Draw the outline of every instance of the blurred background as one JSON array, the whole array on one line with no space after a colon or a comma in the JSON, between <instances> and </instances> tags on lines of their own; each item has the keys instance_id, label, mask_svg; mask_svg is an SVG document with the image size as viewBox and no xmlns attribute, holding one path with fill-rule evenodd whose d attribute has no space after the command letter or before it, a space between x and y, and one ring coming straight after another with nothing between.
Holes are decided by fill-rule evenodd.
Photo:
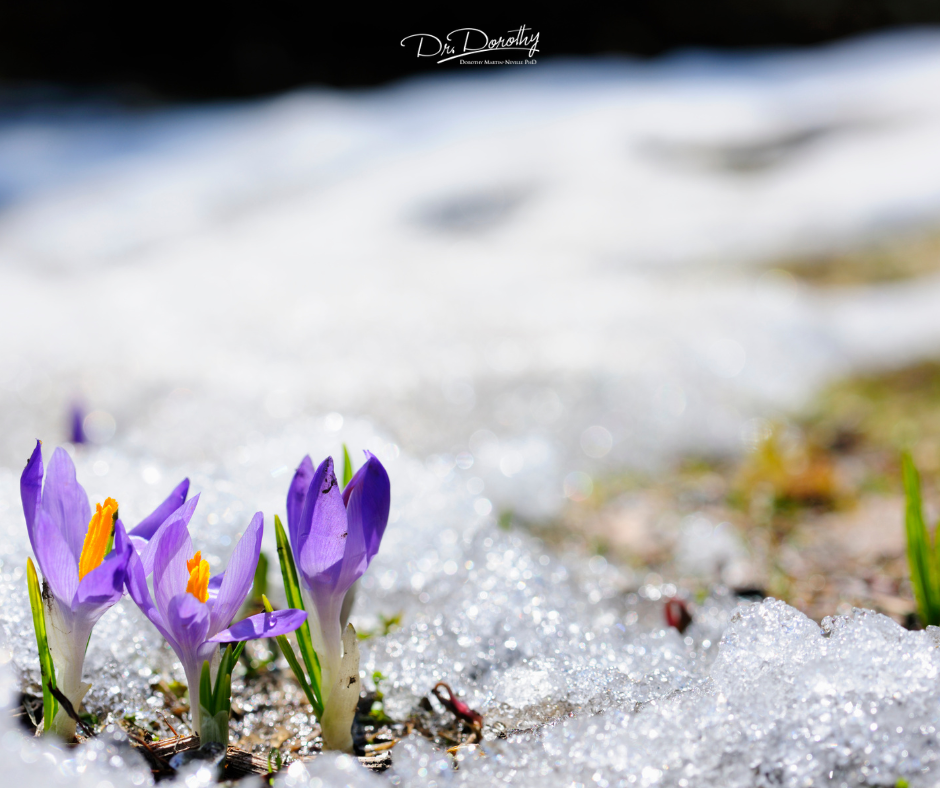
<instances>
[{"instance_id":1,"label":"blurred background","mask_svg":"<svg viewBox=\"0 0 940 788\"><path fill-rule=\"evenodd\" d=\"M90 441L148 468L199 463L207 475L309 419L340 429L344 419L368 420L383 436L383 452L417 458L433 473L466 487L480 516L690 584L719 582L788 599L815 616L857 602L907 620L913 609L905 578L897 453L911 447L928 479L940 466L940 293L940 8L928 2L639 2L526 19L508 12L454 15L385 9L354 14L298 3L138 6L41 2L0 3L0 463L17 474L34 441ZM473 25L495 38L524 24L540 35L536 65L439 65L400 44L405 36Z\"/></svg>"}]
</instances>

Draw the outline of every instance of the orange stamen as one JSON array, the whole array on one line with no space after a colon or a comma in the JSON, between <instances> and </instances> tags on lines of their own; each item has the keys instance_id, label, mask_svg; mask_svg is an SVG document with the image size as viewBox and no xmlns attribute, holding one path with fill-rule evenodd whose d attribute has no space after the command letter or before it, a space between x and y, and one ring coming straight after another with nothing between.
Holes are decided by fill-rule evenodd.
<instances>
[{"instance_id":1,"label":"orange stamen","mask_svg":"<svg viewBox=\"0 0 940 788\"><path fill-rule=\"evenodd\" d=\"M90 572L99 567L103 561L110 542L118 512L118 503L110 497L105 500L104 504L96 504L96 511L90 520L79 561L78 574L80 582Z\"/></svg>"},{"instance_id":2,"label":"orange stamen","mask_svg":"<svg viewBox=\"0 0 940 788\"><path fill-rule=\"evenodd\" d=\"M186 590L202 603L208 602L208 584L210 576L209 565L206 560L201 559L201 551L197 551L193 558L187 561L187 568L190 573L189 579Z\"/></svg>"}]
</instances>

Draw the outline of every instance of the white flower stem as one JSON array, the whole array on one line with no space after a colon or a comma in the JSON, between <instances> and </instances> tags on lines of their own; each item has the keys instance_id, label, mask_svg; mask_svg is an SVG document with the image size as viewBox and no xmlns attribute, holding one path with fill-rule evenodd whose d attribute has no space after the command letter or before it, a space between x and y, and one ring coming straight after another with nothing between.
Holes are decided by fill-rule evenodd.
<instances>
[{"instance_id":1,"label":"white flower stem","mask_svg":"<svg viewBox=\"0 0 940 788\"><path fill-rule=\"evenodd\" d=\"M75 712L79 714L83 698L92 684L81 682L85 652L93 625L76 618L53 597L49 596L44 599L48 643L55 668L57 687L71 703ZM60 707L52 724L57 734L67 741L74 741L77 722L69 716L60 702Z\"/></svg>"},{"instance_id":2,"label":"white flower stem","mask_svg":"<svg viewBox=\"0 0 940 788\"><path fill-rule=\"evenodd\" d=\"M321 697L325 707L339 671L343 653L343 629L340 623L340 615L343 599L330 596L318 599L321 604L315 604L313 596L304 588L304 602L308 615L308 622L313 646L318 658L321 672Z\"/></svg>"},{"instance_id":3,"label":"white flower stem","mask_svg":"<svg viewBox=\"0 0 940 788\"><path fill-rule=\"evenodd\" d=\"M350 623L343 632L342 641L343 653L339 669L327 700L324 701L324 713L320 721L324 749L353 752L353 741L351 731L359 699L360 688L359 671L359 662L360 658L357 634Z\"/></svg>"}]
</instances>

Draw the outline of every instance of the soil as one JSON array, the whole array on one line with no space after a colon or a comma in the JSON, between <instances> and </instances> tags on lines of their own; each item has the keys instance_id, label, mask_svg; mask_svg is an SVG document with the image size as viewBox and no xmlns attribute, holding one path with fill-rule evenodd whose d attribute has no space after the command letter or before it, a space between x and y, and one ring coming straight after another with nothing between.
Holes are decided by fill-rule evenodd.
<instances>
[{"instance_id":1,"label":"soil","mask_svg":"<svg viewBox=\"0 0 940 788\"><path fill-rule=\"evenodd\" d=\"M934 522L940 477L940 363L929 362L841 381L825 390L806 412L763 425L750 451L742 458L689 458L658 479L617 476L601 480L589 501L570 505L558 522L528 526L546 540L573 549L598 552L615 561L672 581L692 595L716 583L781 598L816 619L860 607L884 612L906 626L917 626L915 605L909 582L904 526L904 503L900 473L901 452L910 451L922 474L928 521ZM689 572L682 555L683 530L695 517L731 531L743 547L743 554L708 573Z\"/></svg>"}]
</instances>

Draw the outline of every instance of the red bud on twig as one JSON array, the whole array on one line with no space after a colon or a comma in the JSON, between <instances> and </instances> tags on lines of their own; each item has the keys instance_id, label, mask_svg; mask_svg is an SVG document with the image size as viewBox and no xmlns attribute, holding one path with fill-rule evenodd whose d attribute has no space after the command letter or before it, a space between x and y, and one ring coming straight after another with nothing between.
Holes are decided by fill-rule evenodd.
<instances>
[{"instance_id":1,"label":"red bud on twig","mask_svg":"<svg viewBox=\"0 0 940 788\"><path fill-rule=\"evenodd\" d=\"M457 698L447 683L443 682L439 682L433 687L432 692L441 703L457 717L467 723L473 728L478 731L482 729L483 723L483 719L482 715L472 709L465 703ZM446 690L446 697L444 694L442 690Z\"/></svg>"},{"instance_id":2,"label":"red bud on twig","mask_svg":"<svg viewBox=\"0 0 940 788\"><path fill-rule=\"evenodd\" d=\"M678 630L680 634L683 634L693 620L691 615L684 601L677 598L673 598L666 601L664 611L667 625L672 627Z\"/></svg>"}]
</instances>

